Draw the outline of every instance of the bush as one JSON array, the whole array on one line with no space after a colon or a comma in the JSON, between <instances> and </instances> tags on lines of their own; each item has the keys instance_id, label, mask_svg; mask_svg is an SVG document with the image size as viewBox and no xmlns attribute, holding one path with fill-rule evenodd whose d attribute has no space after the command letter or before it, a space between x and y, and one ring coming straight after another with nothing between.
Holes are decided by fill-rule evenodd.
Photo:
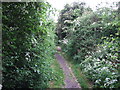
<instances>
[{"instance_id":1,"label":"bush","mask_svg":"<svg viewBox=\"0 0 120 90\"><path fill-rule=\"evenodd\" d=\"M118 49L118 44L115 44L118 42L114 41L116 40L112 38L111 40L106 39L104 43L100 45L98 45L98 49L95 53L94 51L92 56L86 56L86 58L80 65L83 70L83 71L87 76L88 78L94 82L96 88L97 87L113 88L118 88L120 84L119 83L119 77L120 79L119 71L120 61L118 59L118 54L116 50Z\"/></svg>"},{"instance_id":2,"label":"bush","mask_svg":"<svg viewBox=\"0 0 120 90\"><path fill-rule=\"evenodd\" d=\"M50 5L46 2L3 2L2 5L2 11L3 15L2 18L3 28L2 33L3 43L2 47L3 67L3 87L6 88L43 88L47 87L48 82L51 78L51 73L50 62L54 59L53 56L55 44L54 43L54 35L55 37L53 22L49 20L48 16L47 15L50 9Z\"/></svg>"},{"instance_id":3,"label":"bush","mask_svg":"<svg viewBox=\"0 0 120 90\"><path fill-rule=\"evenodd\" d=\"M65 53L75 62L75 63L80 64L81 70L82 68L86 75L87 75L89 79L93 81L95 85L95 87L100 87L109 88L107 87L113 88L117 88L119 87L120 75L119 77L120 70L119 65L120 61L119 55L120 55L119 51L120 51L119 47L120 43L119 44L120 38L119 39L120 33L119 31L120 29L119 27L120 25L119 19L120 21L119 14L119 10L120 8L118 6L118 10L111 8L104 7L102 8L97 8L97 10L95 11L89 10L85 10L89 8L87 8L83 7L83 11L81 15L78 16L71 21L69 21L70 25L66 25L66 23L62 22L62 20L59 20L58 25L60 21L63 25L64 24L62 28L64 28L67 32L69 29L69 31L66 36L67 37L63 37L64 40L68 40L68 41L65 45L63 42L62 47ZM69 16L73 15L70 13L66 15ZM77 13L81 13L80 10L79 12L75 12ZM62 17L60 18L66 18L64 17L60 16ZM65 31L61 31L61 33Z\"/></svg>"}]
</instances>

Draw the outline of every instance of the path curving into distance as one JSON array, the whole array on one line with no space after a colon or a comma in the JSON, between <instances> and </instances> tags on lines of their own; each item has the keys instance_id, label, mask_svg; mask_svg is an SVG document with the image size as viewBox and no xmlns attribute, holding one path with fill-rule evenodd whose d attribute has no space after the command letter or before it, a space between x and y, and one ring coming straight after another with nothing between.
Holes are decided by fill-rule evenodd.
<instances>
[{"instance_id":1,"label":"path curving into distance","mask_svg":"<svg viewBox=\"0 0 120 90\"><path fill-rule=\"evenodd\" d=\"M64 83L65 81L65 86L62 88L79 88L79 90L81 90L81 87L77 81L77 80L73 73L71 69L68 65L68 64L64 58L64 57L57 53L56 52L55 56L59 63L61 68L62 68L62 69L64 73L65 78Z\"/></svg>"}]
</instances>

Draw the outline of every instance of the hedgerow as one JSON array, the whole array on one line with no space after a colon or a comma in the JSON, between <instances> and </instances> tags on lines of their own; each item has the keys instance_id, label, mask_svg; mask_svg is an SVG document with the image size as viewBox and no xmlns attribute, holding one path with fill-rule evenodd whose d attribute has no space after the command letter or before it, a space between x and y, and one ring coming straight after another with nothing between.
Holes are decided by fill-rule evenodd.
<instances>
[{"instance_id":1,"label":"hedgerow","mask_svg":"<svg viewBox=\"0 0 120 90\"><path fill-rule=\"evenodd\" d=\"M50 67L50 62L54 59L53 54L54 56L54 46L55 48L54 39L54 35L55 37L54 30L54 26L53 21L48 18L51 9L49 3L45 2L3 2L2 5L2 53L3 73L3 87L6 88L44 88L48 87L48 81L52 79L52 70Z\"/></svg>"},{"instance_id":2,"label":"hedgerow","mask_svg":"<svg viewBox=\"0 0 120 90\"><path fill-rule=\"evenodd\" d=\"M118 88L119 86L120 77L119 75L120 71L119 64L120 66L119 52L120 48L119 47L119 36L120 34L119 29L120 31L119 24L120 26L119 17L119 10L120 8L116 9L105 7L99 8L98 7L96 11L93 11L85 6L80 6L78 2L79 7L79 11L75 13L80 13L82 13L78 16L77 14L76 18L71 19L67 17L75 16L72 14L75 14L74 13L70 13L71 9L75 6L73 5L69 6L69 10L64 14L63 13L68 7L65 7L61 12L58 23L58 26L62 25L62 30L58 32L61 43L63 50L78 66L79 63L79 67L83 70L82 71L88 78L88 79L92 81L94 85L94 87L105 88ZM113 7L117 7L116 6L113 5ZM67 41L65 44L64 41ZM80 7L82 7L82 11L81 9Z\"/></svg>"}]
</instances>

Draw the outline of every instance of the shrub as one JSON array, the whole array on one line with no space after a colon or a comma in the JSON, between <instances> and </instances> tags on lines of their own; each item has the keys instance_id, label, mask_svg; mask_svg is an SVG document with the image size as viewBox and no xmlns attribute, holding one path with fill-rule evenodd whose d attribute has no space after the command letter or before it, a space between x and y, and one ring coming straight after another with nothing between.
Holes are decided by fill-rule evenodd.
<instances>
[{"instance_id":1,"label":"shrub","mask_svg":"<svg viewBox=\"0 0 120 90\"><path fill-rule=\"evenodd\" d=\"M51 78L51 73L50 62L54 59L53 56L55 43L54 45L54 35L55 37L53 22L49 20L48 16L47 15L50 9L50 5L46 2L3 2L2 5L2 12L3 14L2 19L3 27L2 34L3 42L2 49L3 69L3 87L6 88L43 88L47 87L48 82Z\"/></svg>"},{"instance_id":2,"label":"shrub","mask_svg":"<svg viewBox=\"0 0 120 90\"><path fill-rule=\"evenodd\" d=\"M96 88L97 87L113 88L118 88L120 84L119 83L119 77L120 79L119 71L120 61L118 59L118 52L117 54L118 44L115 43L117 43L113 37L110 41L110 37L108 41L108 39L105 40L103 44L99 45L98 44L98 49L95 53L94 51L92 56L86 56L86 58L80 65L83 70L83 71L87 76L88 78L94 82Z\"/></svg>"}]
</instances>

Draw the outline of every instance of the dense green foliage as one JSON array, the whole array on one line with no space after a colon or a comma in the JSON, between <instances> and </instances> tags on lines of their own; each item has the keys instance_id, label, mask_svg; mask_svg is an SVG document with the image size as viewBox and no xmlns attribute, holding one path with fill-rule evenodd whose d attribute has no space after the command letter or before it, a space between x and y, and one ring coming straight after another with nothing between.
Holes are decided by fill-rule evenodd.
<instances>
[{"instance_id":1,"label":"dense green foliage","mask_svg":"<svg viewBox=\"0 0 120 90\"><path fill-rule=\"evenodd\" d=\"M70 59L77 65L72 67L77 70L76 75L79 71L79 67L81 72L80 71L81 76L86 77L94 83L94 87L107 88L119 88L120 86L120 37L120 3L118 3L117 9L105 7L99 8L95 11L85 5L85 3L81 3L75 2L71 5L67 4L61 12L58 21L56 31L58 37L55 34L55 24L52 19L49 18L51 14L52 9L49 3L45 2L3 2L2 5L2 46L2 58L3 68L0 66L0 70L3 69L3 88L38 88L59 87L63 85L63 81L64 77L62 70L60 70L59 64L55 61L54 56L55 43L58 38L58 42L62 45L63 50ZM77 75L79 81L83 84L84 88L90 84L86 85L84 84L89 82L86 79L85 83L83 78L81 78ZM1 71L0 74L1 76Z\"/></svg>"},{"instance_id":2,"label":"dense green foliage","mask_svg":"<svg viewBox=\"0 0 120 90\"><path fill-rule=\"evenodd\" d=\"M2 47L3 73L3 87L6 88L44 88L48 86L48 80L49 82L52 78L52 70L50 67L50 61L51 63L54 58L53 57L55 44L54 43L54 35L55 37L54 30L54 25L53 21L48 18L51 8L50 10L50 5L46 2L8 2L4 3L2 3L2 24L3 22L2 29L2 38L3 43Z\"/></svg>"},{"instance_id":3,"label":"dense green foliage","mask_svg":"<svg viewBox=\"0 0 120 90\"><path fill-rule=\"evenodd\" d=\"M63 35L59 35L60 40L61 40L64 51L70 57L74 60L74 62L78 64L79 62L79 66L85 74L93 83L95 87L102 87L109 88L107 87L114 88L118 88L120 85L119 83L120 79L120 67L119 69L120 63L119 55L120 47L120 38L119 40L120 34L120 26L119 11L120 7L116 10L112 8L105 7L101 8L99 8L95 11L92 11L91 9L84 6L81 7L78 2L79 8L74 10L72 11L78 11L75 13L69 13L69 10L65 11L68 7L65 7L61 12L58 23L58 27L62 25L61 30L57 33ZM67 18L72 16L70 15L75 16L73 15L77 16L75 18L70 20L71 19ZM70 9L74 8L74 3L73 6L68 5ZM63 11L70 14L64 15L63 15ZM82 11L81 8L82 7ZM67 21L67 25L66 23Z\"/></svg>"},{"instance_id":4,"label":"dense green foliage","mask_svg":"<svg viewBox=\"0 0 120 90\"><path fill-rule=\"evenodd\" d=\"M110 88L108 87L113 88L118 87L120 86L119 82L120 76L119 77L120 70L119 72L120 68L119 69L120 65L120 61L118 59L118 53L116 52L118 48L118 46L117 42L114 38L110 39L112 38L108 39L106 39L103 44L98 45L98 47L97 51L91 53L93 54L89 56L86 56L85 60L80 64L81 67L87 76L91 81L95 82L95 87L101 87Z\"/></svg>"},{"instance_id":5,"label":"dense green foliage","mask_svg":"<svg viewBox=\"0 0 120 90\"><path fill-rule=\"evenodd\" d=\"M73 3L73 5L71 6L68 4L66 4L64 9L62 10L61 11L60 15L58 20L57 29L58 38L61 40L65 38L65 37L70 35L71 33L71 28L72 30L71 26L73 26L73 23L72 22L77 18L80 16L82 16L83 12L87 11L91 11L91 9L89 8L84 9L85 5L85 3Z\"/></svg>"}]
</instances>

